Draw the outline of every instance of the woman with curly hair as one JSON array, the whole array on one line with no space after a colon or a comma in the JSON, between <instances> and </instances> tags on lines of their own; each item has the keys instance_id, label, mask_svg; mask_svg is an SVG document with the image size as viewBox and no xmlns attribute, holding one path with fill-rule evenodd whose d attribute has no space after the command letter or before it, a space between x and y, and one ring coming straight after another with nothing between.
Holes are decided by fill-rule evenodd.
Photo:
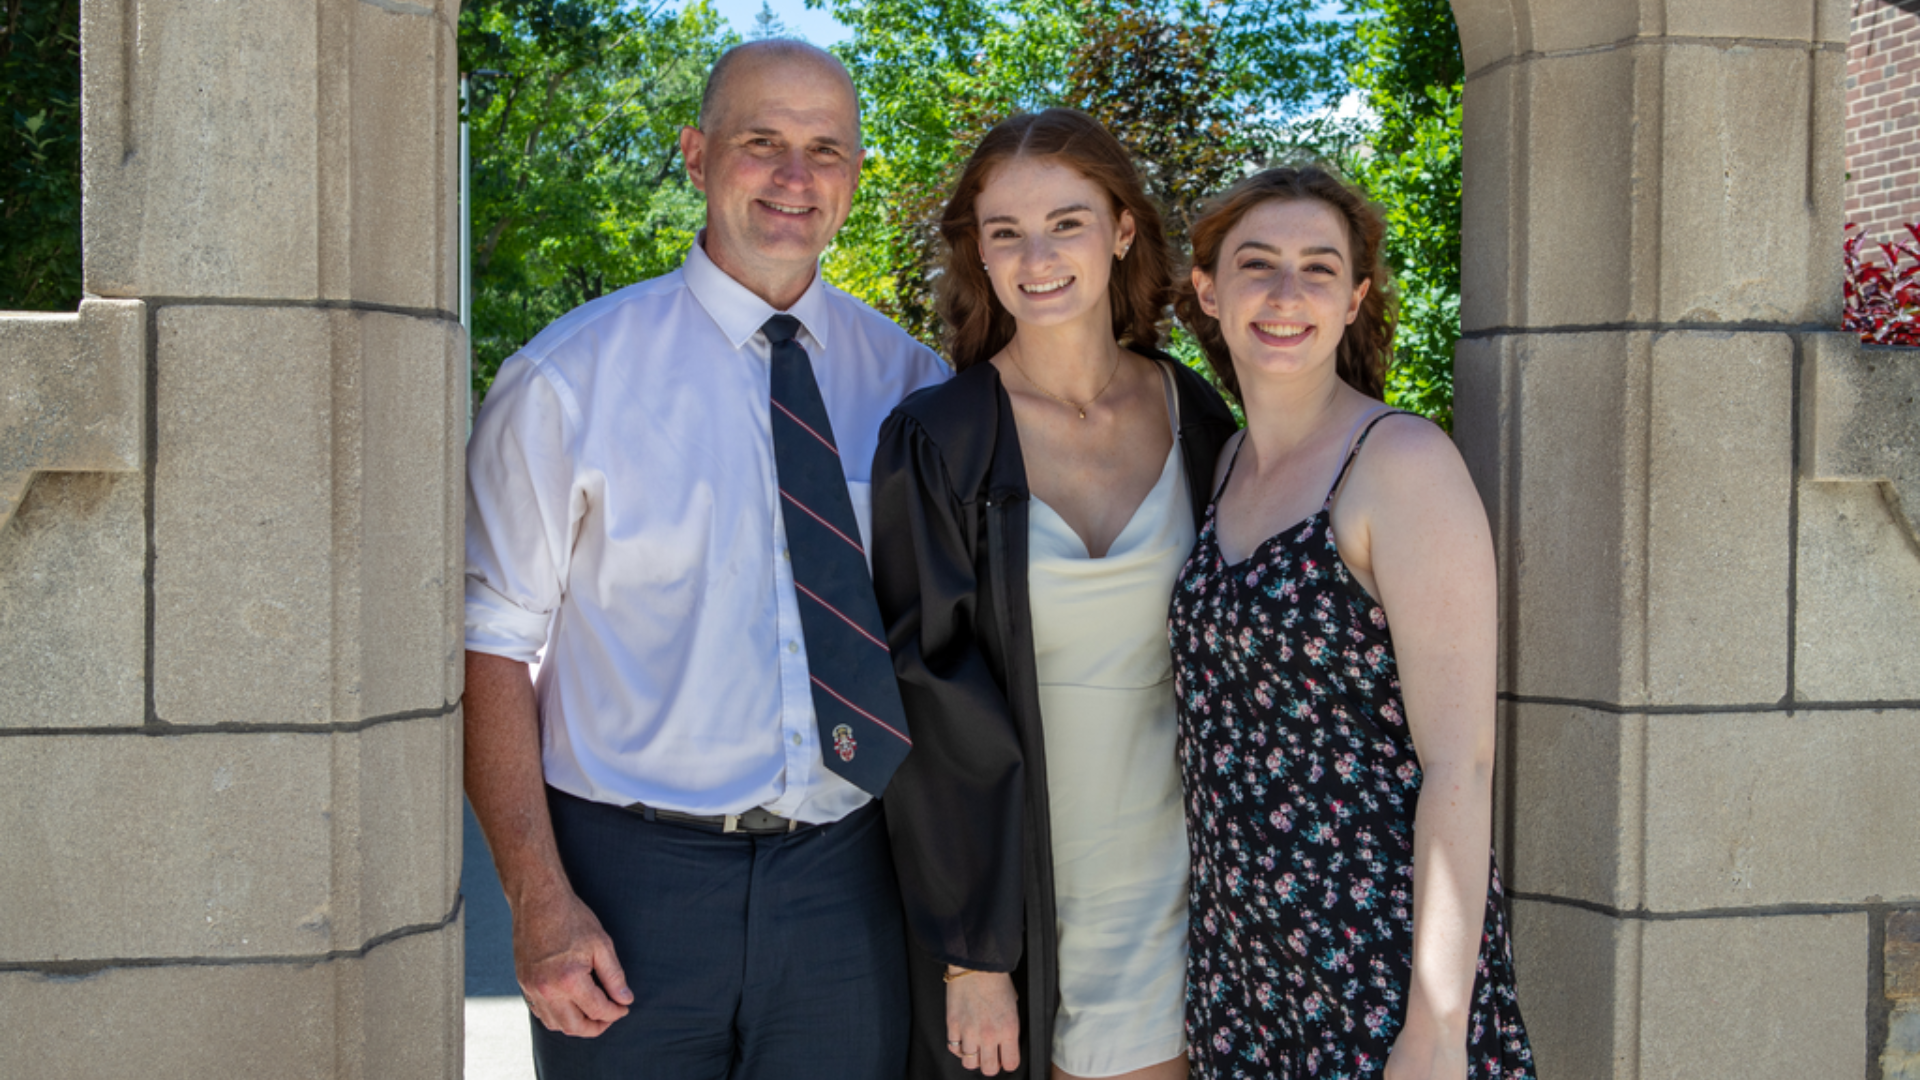
<instances>
[{"instance_id":1,"label":"woman with curly hair","mask_svg":"<svg viewBox=\"0 0 1920 1080\"><path fill-rule=\"evenodd\" d=\"M909 1075L1178 1078L1187 1075L1183 1018L1187 859L1174 750L1174 705L1165 618L1174 576L1190 551L1219 448L1234 428L1230 411L1199 376L1159 352L1173 261L1157 214L1125 149L1090 117L1069 109L1011 117L987 134L963 170L940 224L949 255L939 282L955 377L908 399L884 425L874 467L874 574L915 745L884 798L908 924L914 1023Z\"/></svg>"},{"instance_id":2,"label":"woman with curly hair","mask_svg":"<svg viewBox=\"0 0 1920 1080\"><path fill-rule=\"evenodd\" d=\"M1395 325L1378 213L1361 192L1319 167L1272 169L1247 178L1216 199L1191 225L1192 268L1175 310L1201 341L1221 383L1243 403L1248 428L1224 449L1211 505L1174 593L1171 619L1182 770L1192 862L1187 1021L1197 1078L1299 1077L1422 1080L1532 1077L1531 1050L1517 1009L1502 886L1490 852L1496 646L1495 560L1485 512L1461 458L1443 430L1380 400Z\"/></svg>"}]
</instances>

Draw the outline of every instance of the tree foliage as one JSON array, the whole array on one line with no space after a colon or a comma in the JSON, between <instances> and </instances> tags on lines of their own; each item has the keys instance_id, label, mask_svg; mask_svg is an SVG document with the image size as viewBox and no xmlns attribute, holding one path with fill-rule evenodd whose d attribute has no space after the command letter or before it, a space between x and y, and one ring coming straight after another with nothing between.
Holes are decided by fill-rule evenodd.
<instances>
[{"instance_id":1,"label":"tree foliage","mask_svg":"<svg viewBox=\"0 0 1920 1080\"><path fill-rule=\"evenodd\" d=\"M1349 167L1384 210L1389 228L1385 251L1400 294L1400 323L1386 391L1388 400L1451 427L1454 348L1460 336L1461 102L1464 73L1457 30L1448 0L1349 0L1356 41L1363 54L1350 70L1353 84L1365 93L1377 125L1366 137L1367 152L1351 158Z\"/></svg>"},{"instance_id":2,"label":"tree foliage","mask_svg":"<svg viewBox=\"0 0 1920 1080\"><path fill-rule=\"evenodd\" d=\"M546 324L582 302L678 266L702 220L702 197L687 184L677 145L679 128L695 122L706 71L733 37L704 0L675 11L660 0L647 8L622 0L468 0L460 12L460 66L470 79L471 226L473 242L473 348L476 390L483 390L502 361Z\"/></svg>"},{"instance_id":3,"label":"tree foliage","mask_svg":"<svg viewBox=\"0 0 1920 1080\"><path fill-rule=\"evenodd\" d=\"M73 311L81 297L81 233L79 0L0 0L0 309Z\"/></svg>"},{"instance_id":4,"label":"tree foliage","mask_svg":"<svg viewBox=\"0 0 1920 1080\"><path fill-rule=\"evenodd\" d=\"M1404 149L1412 143L1410 127L1444 109L1431 95L1435 88L1458 87L1465 78L1457 26L1452 13L1451 0L1348 0L1348 13L1358 17L1351 30L1361 55L1351 73L1354 84L1366 93L1377 118L1385 147Z\"/></svg>"},{"instance_id":5,"label":"tree foliage","mask_svg":"<svg viewBox=\"0 0 1920 1080\"><path fill-rule=\"evenodd\" d=\"M1183 21L1141 8L1124 8L1082 23L1080 41L1071 58L1066 101L1095 117L1130 150L1143 171L1149 192L1166 212L1169 236L1183 237L1202 200L1229 183L1262 156L1261 101L1244 99L1232 61L1229 36L1222 26L1208 21Z\"/></svg>"}]
</instances>

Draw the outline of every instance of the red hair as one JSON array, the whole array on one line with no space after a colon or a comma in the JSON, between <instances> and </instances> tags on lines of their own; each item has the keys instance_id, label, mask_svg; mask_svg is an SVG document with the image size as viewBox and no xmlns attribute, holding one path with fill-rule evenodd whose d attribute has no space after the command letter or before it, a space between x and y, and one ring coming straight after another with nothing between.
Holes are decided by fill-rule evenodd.
<instances>
[{"instance_id":1,"label":"red hair","mask_svg":"<svg viewBox=\"0 0 1920 1080\"><path fill-rule=\"evenodd\" d=\"M1253 209L1269 201L1311 199L1327 204L1347 223L1352 282L1371 281L1355 321L1345 329L1335 356L1338 377L1369 397L1381 400L1397 322L1397 299L1393 293L1388 269L1380 256L1385 227L1383 215L1361 189L1317 165L1268 169L1245 178L1207 202L1189 229L1192 267L1215 277L1222 246L1230 230ZM1238 401L1242 398L1232 358L1218 321L1201 308L1190 274L1175 284L1173 305L1177 316L1199 340L1221 385Z\"/></svg>"},{"instance_id":2,"label":"red hair","mask_svg":"<svg viewBox=\"0 0 1920 1080\"><path fill-rule=\"evenodd\" d=\"M996 297L982 263L976 207L979 195L998 166L1017 158L1055 161L1076 171L1108 194L1116 219L1123 210L1131 213L1137 234L1126 258L1115 263L1108 287L1115 339L1123 345L1156 348L1161 344L1163 315L1172 297L1171 278L1173 261L1159 210L1147 195L1138 170L1124 147L1092 117L1075 109L1050 108L1035 114L1015 114L988 131L967 162L941 217L940 230L947 249L946 264L939 277L938 310L947 328L947 350L956 372L999 353L1014 336L1014 319Z\"/></svg>"}]
</instances>

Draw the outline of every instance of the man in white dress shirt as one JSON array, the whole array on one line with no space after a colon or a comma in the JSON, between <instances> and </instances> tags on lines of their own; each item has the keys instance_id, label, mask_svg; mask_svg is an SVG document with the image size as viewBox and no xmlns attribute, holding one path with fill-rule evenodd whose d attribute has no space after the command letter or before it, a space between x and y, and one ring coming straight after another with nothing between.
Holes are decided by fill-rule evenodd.
<instances>
[{"instance_id":1,"label":"man in white dress shirt","mask_svg":"<svg viewBox=\"0 0 1920 1080\"><path fill-rule=\"evenodd\" d=\"M877 313L819 279L818 257L847 217L862 158L854 85L832 56L799 42L764 41L733 48L711 72L698 127L680 134L690 179L707 197L706 227L680 270L590 302L556 321L504 365L477 420L469 451L466 608L466 790L491 847L513 915L516 972L535 1020L535 1057L542 1077L897 1077L906 1057L904 938L884 826L871 796L825 768L775 476L766 322L780 312L797 318L861 532L869 532L868 473L880 420L907 393L945 377L938 358ZM546 648L537 688L527 665Z\"/></svg>"}]
</instances>

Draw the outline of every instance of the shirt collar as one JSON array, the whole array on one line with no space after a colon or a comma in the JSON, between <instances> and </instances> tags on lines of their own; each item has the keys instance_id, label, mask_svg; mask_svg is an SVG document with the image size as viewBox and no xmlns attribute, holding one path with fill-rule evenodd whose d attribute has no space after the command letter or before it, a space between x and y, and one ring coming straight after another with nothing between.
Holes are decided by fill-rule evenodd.
<instances>
[{"instance_id":1,"label":"shirt collar","mask_svg":"<svg viewBox=\"0 0 1920 1080\"><path fill-rule=\"evenodd\" d=\"M683 276L692 294L736 349L741 348L778 311L716 265L704 250L705 229L697 234L683 265ZM827 295L817 260L814 275L806 290L787 312L799 320L806 331L824 348L830 346Z\"/></svg>"}]
</instances>

